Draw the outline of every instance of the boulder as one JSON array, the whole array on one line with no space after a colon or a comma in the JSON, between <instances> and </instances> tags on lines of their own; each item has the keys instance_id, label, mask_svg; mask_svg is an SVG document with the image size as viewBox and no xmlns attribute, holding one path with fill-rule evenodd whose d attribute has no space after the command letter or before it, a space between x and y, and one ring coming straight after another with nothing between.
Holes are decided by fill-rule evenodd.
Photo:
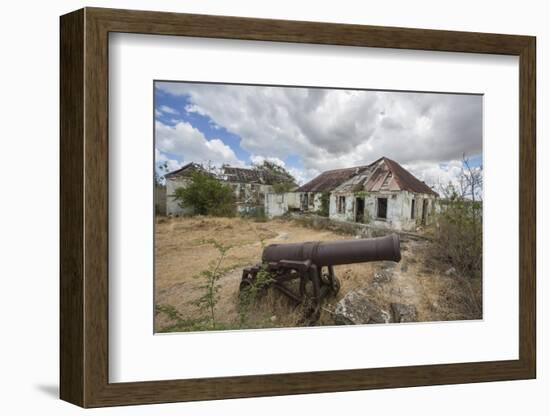
<instances>
[{"instance_id":1,"label":"boulder","mask_svg":"<svg viewBox=\"0 0 550 416\"><path fill-rule=\"evenodd\" d=\"M417 311L415 305L410 305L399 303L392 303L390 306L392 317L392 322L398 323L407 322L417 322Z\"/></svg>"},{"instance_id":2,"label":"boulder","mask_svg":"<svg viewBox=\"0 0 550 416\"><path fill-rule=\"evenodd\" d=\"M383 310L371 301L369 300L367 292L361 289L360 290L352 291L339 301L336 306L334 316L335 323L338 325L374 324L381 323L388 323L390 319L389 313Z\"/></svg>"}]
</instances>

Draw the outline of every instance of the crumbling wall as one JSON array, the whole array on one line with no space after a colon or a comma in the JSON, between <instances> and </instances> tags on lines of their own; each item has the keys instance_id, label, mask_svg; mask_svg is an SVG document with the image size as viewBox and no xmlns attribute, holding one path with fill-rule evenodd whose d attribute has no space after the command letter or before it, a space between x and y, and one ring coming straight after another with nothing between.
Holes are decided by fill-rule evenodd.
<instances>
[{"instance_id":1,"label":"crumbling wall","mask_svg":"<svg viewBox=\"0 0 550 416\"><path fill-rule=\"evenodd\" d=\"M386 228L395 230L414 231L416 227L422 224L422 208L425 200L427 201L425 221L426 225L432 224L437 205L435 196L426 194L416 194L406 191L400 191L398 192L380 192L358 193L332 193L330 197L329 217L334 220L355 222L357 217L357 198L362 198L364 201L363 223L372 225L378 228ZM386 218L381 218L378 209L378 198L383 198L387 200L386 211ZM339 197L345 197L345 209L342 211L339 207ZM415 199L414 215L412 216L412 199Z\"/></svg>"},{"instance_id":2,"label":"crumbling wall","mask_svg":"<svg viewBox=\"0 0 550 416\"><path fill-rule=\"evenodd\" d=\"M271 185L253 183L235 182L228 183L232 188L235 194L237 211L241 214L248 214L253 213L260 209L265 209L266 199L266 195L267 195L273 192L273 186Z\"/></svg>"},{"instance_id":3,"label":"crumbling wall","mask_svg":"<svg viewBox=\"0 0 550 416\"><path fill-rule=\"evenodd\" d=\"M288 192L286 193L265 193L265 214L270 218L279 216L284 215L291 210L298 210L300 207L300 194L292 192Z\"/></svg>"},{"instance_id":4,"label":"crumbling wall","mask_svg":"<svg viewBox=\"0 0 550 416\"><path fill-rule=\"evenodd\" d=\"M182 208L179 203L175 198L175 193L176 189L180 188L184 188L189 185L190 181L189 177L177 177L173 178L166 179L166 215L187 215L193 213L193 207L186 207Z\"/></svg>"}]
</instances>

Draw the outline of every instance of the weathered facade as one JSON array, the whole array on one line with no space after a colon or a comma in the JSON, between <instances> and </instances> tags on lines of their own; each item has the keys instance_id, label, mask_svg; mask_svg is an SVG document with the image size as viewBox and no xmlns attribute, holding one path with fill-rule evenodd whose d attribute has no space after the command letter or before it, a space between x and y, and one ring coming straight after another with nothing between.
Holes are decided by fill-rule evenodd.
<instances>
[{"instance_id":1,"label":"weathered facade","mask_svg":"<svg viewBox=\"0 0 550 416\"><path fill-rule=\"evenodd\" d=\"M328 197L332 191L344 182L363 171L366 167L352 167L354 168L337 169L324 172L305 184L295 190L298 195L300 203L299 207L302 212L320 212L322 209L323 197Z\"/></svg>"},{"instance_id":2,"label":"weathered facade","mask_svg":"<svg viewBox=\"0 0 550 416\"><path fill-rule=\"evenodd\" d=\"M220 172L212 175L232 188L235 196L237 212L241 214L253 214L259 211L263 212L266 207L266 195L270 195L279 196L274 191L273 185L288 180L274 173L261 170L227 166L222 166ZM180 169L165 175L166 183L166 211L168 215L189 215L194 213L192 207L182 207L179 202L174 198L176 189L187 187L191 180L192 173L198 170L206 173L206 170L200 165L193 163L189 163Z\"/></svg>"},{"instance_id":3,"label":"weathered facade","mask_svg":"<svg viewBox=\"0 0 550 416\"><path fill-rule=\"evenodd\" d=\"M265 196L265 212L268 217L271 218L283 215L290 211L300 211L300 194L295 192L286 192L284 193L267 193Z\"/></svg>"},{"instance_id":4,"label":"weathered facade","mask_svg":"<svg viewBox=\"0 0 550 416\"><path fill-rule=\"evenodd\" d=\"M437 193L402 167L396 162L384 157L361 169L361 172L341 184L331 192L330 201L329 217L332 219L370 224L376 227L410 231L414 230L417 226L431 223L436 207Z\"/></svg>"},{"instance_id":5,"label":"weathered facade","mask_svg":"<svg viewBox=\"0 0 550 416\"><path fill-rule=\"evenodd\" d=\"M235 195L237 211L241 214L265 213L269 218L283 215L290 211L310 212L317 213L324 212L330 219L367 224L380 228L408 231L415 230L417 226L430 224L437 209L437 193L397 163L384 157L368 165L324 172L306 184L290 192L276 192L274 185L286 180L270 172L263 172L257 169L223 166L220 173L212 175L232 188ZM200 165L192 163L166 175L166 214L171 215L184 215L193 213L192 207L182 207L174 197L176 189L187 186L190 182L192 174L198 170L206 172Z\"/></svg>"},{"instance_id":6,"label":"weathered facade","mask_svg":"<svg viewBox=\"0 0 550 416\"><path fill-rule=\"evenodd\" d=\"M260 210L264 210L266 194L273 193L273 183L276 183L277 178L272 177L265 173L253 169L225 166L222 169L221 179L227 182L234 192L236 199L236 204L237 212L241 214L253 214Z\"/></svg>"},{"instance_id":7,"label":"weathered facade","mask_svg":"<svg viewBox=\"0 0 550 416\"><path fill-rule=\"evenodd\" d=\"M192 207L181 207L178 201L174 198L176 189L181 188L185 188L190 183L192 174L197 171L206 172L200 165L193 163L189 163L181 168L165 175L166 187L165 198L166 196L166 215L185 215L194 213Z\"/></svg>"}]
</instances>

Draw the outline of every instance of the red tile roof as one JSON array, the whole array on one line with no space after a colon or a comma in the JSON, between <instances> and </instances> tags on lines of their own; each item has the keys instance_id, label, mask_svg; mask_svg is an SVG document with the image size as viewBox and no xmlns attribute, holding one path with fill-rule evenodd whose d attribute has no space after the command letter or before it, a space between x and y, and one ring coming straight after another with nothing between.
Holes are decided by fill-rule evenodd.
<instances>
[{"instance_id":1,"label":"red tile roof","mask_svg":"<svg viewBox=\"0 0 550 416\"><path fill-rule=\"evenodd\" d=\"M392 174L394 179L401 190L406 190L411 192L418 193L432 194L438 197L438 194L430 188L427 184L422 181L418 179L396 162L390 159L384 157L383 159L388 166Z\"/></svg>"}]
</instances>

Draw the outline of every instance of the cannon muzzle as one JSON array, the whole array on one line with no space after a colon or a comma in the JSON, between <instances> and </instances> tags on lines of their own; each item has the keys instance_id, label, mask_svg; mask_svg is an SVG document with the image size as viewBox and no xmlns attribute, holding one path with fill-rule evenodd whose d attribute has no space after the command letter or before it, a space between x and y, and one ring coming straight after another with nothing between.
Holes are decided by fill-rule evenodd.
<instances>
[{"instance_id":1,"label":"cannon muzzle","mask_svg":"<svg viewBox=\"0 0 550 416\"><path fill-rule=\"evenodd\" d=\"M295 261L309 261L318 266L327 266L348 264L383 260L399 262L401 259L399 235L393 234L388 236L375 238L363 239L310 242L285 244L271 244L264 249L262 259L263 262Z\"/></svg>"}]
</instances>

